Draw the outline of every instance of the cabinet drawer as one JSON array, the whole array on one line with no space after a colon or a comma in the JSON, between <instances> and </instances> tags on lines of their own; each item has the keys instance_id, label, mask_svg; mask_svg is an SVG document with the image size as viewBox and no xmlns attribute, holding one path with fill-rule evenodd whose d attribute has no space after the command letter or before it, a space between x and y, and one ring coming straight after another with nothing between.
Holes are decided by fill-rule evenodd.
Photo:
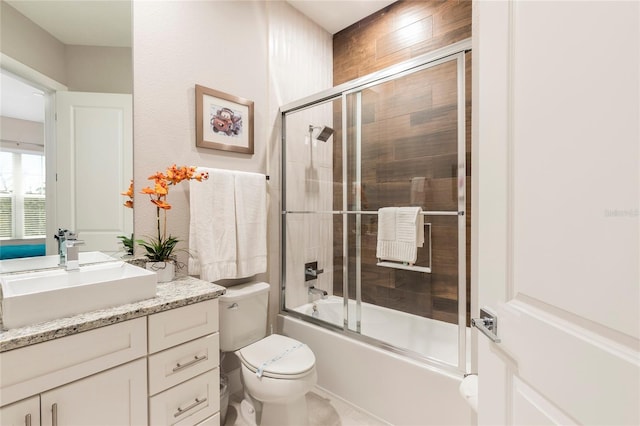
<instances>
[{"instance_id":1,"label":"cabinet drawer","mask_svg":"<svg viewBox=\"0 0 640 426\"><path fill-rule=\"evenodd\" d=\"M150 415L149 420L151 425L170 425L193 426L218 412L220 404L219 391L219 370L215 369L187 381L150 398Z\"/></svg>"},{"instance_id":2,"label":"cabinet drawer","mask_svg":"<svg viewBox=\"0 0 640 426\"><path fill-rule=\"evenodd\" d=\"M218 331L218 299L214 299L198 303L148 316L149 340L149 353L153 353Z\"/></svg>"},{"instance_id":3,"label":"cabinet drawer","mask_svg":"<svg viewBox=\"0 0 640 426\"><path fill-rule=\"evenodd\" d=\"M199 423L195 426L220 426L220 413L216 413L215 415L210 417Z\"/></svg>"},{"instance_id":4,"label":"cabinet drawer","mask_svg":"<svg viewBox=\"0 0 640 426\"><path fill-rule=\"evenodd\" d=\"M40 400L39 396L35 396L1 408L0 409L0 425L5 426L40 426Z\"/></svg>"},{"instance_id":5,"label":"cabinet drawer","mask_svg":"<svg viewBox=\"0 0 640 426\"><path fill-rule=\"evenodd\" d=\"M144 317L132 320L13 350L0 353L0 363L2 370L0 377L0 406L37 394L43 391L90 375L127 362L146 355L146 322Z\"/></svg>"},{"instance_id":6,"label":"cabinet drawer","mask_svg":"<svg viewBox=\"0 0 640 426\"><path fill-rule=\"evenodd\" d=\"M149 391L151 395L155 394L166 389L207 371L217 367L219 363L219 335L216 333L198 339L166 350L155 354L149 357Z\"/></svg>"}]
</instances>

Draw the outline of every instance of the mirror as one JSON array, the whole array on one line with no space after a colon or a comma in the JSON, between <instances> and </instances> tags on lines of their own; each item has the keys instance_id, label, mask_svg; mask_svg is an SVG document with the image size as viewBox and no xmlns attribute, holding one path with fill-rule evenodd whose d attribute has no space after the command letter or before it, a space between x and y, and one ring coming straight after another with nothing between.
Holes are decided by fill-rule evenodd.
<instances>
[{"instance_id":1,"label":"mirror","mask_svg":"<svg viewBox=\"0 0 640 426\"><path fill-rule=\"evenodd\" d=\"M119 194L126 190L132 177L132 108L131 1L62 1L4 0L0 3L2 50L2 167L0 179L0 209L4 217L0 227L1 258L21 256L45 254L41 246L46 245L46 255L57 253L57 244L53 237L59 227L75 231L84 242L83 251L99 251L119 256L126 254L117 236L133 236L133 211L123 206L127 198ZM39 111L39 119L20 110L23 101L15 95L8 78L27 88L26 97L37 100L46 109ZM41 184L31 182L25 176L38 173Z\"/></svg>"}]
</instances>

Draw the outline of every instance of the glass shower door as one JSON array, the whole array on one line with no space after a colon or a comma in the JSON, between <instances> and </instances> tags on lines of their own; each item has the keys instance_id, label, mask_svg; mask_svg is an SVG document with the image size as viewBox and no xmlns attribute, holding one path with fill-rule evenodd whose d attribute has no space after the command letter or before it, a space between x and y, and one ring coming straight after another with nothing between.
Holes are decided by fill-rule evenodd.
<instances>
[{"instance_id":1,"label":"glass shower door","mask_svg":"<svg viewBox=\"0 0 640 426\"><path fill-rule=\"evenodd\" d=\"M470 75L464 65L470 62L470 52L458 51L363 83L342 91L335 90L283 112L282 205L282 307L287 313L343 332L366 342L456 370L466 370L467 296L468 287L467 252L468 201L466 194L469 173L470 137L467 133L467 123L470 119ZM378 210L384 207L421 207L424 220L424 243L417 250L417 261L410 265L378 258ZM327 126L332 132L328 138L321 137Z\"/></svg>"},{"instance_id":2,"label":"glass shower door","mask_svg":"<svg viewBox=\"0 0 640 426\"><path fill-rule=\"evenodd\" d=\"M464 54L460 54L346 93L343 99L343 126L348 130L343 134L344 178L345 194L343 208L347 279L343 286L348 290L347 325L349 330L398 349L405 350L455 366L462 362L458 355L465 326L466 317L460 329L460 311L465 317L466 279L465 250L466 245L465 208L466 163L465 146ZM420 207L424 213L424 229L425 243L418 250L417 262L412 265L380 261L376 252L378 233L378 209L385 207L409 207Z\"/></svg>"}]
</instances>

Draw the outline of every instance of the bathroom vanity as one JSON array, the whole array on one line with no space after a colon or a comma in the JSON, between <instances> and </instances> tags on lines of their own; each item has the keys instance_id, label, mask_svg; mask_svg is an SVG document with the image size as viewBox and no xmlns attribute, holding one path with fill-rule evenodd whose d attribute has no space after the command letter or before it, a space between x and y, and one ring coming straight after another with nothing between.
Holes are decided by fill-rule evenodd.
<instances>
[{"instance_id":1,"label":"bathroom vanity","mask_svg":"<svg viewBox=\"0 0 640 426\"><path fill-rule=\"evenodd\" d=\"M138 302L0 332L0 425L64 425L68 424L157 425L168 424L191 425L219 425L219 368L218 297L226 290L222 287L190 277L182 277L169 283L158 283L156 297Z\"/></svg>"}]
</instances>

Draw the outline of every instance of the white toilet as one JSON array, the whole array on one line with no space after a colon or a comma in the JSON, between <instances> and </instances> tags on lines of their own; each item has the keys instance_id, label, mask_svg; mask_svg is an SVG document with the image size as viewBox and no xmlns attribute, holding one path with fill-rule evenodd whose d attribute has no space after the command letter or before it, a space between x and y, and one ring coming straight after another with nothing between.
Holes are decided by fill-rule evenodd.
<instances>
[{"instance_id":1,"label":"white toilet","mask_svg":"<svg viewBox=\"0 0 640 426\"><path fill-rule=\"evenodd\" d=\"M266 331L269 284L262 282L239 285L227 288L226 294L219 297L220 309L220 349L224 352L234 351L241 362L241 375L245 393L245 399L241 405L241 415L246 421L265 426L275 425L282 426L303 426L308 424L308 416L305 395L316 384L317 378L314 353L305 345L285 336L274 334L266 336Z\"/></svg>"}]
</instances>

